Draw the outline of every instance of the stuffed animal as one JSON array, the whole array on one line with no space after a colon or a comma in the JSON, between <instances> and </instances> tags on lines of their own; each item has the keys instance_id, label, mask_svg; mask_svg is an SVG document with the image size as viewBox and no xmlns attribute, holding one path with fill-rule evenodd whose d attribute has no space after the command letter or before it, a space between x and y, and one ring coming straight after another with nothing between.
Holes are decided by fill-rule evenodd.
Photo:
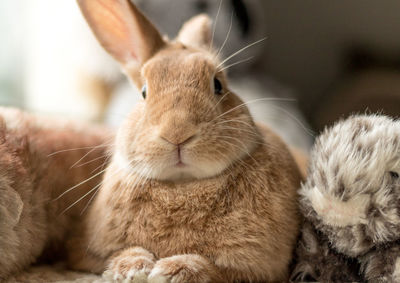
<instances>
[{"instance_id":1,"label":"stuffed animal","mask_svg":"<svg viewBox=\"0 0 400 283\"><path fill-rule=\"evenodd\" d=\"M372 115L370 116L355 116L338 123L331 128L325 130L317 140L312 151L308 178L300 190L301 198L300 203L304 218L301 238L298 244L296 263L292 276L293 280L303 280L311 277L316 280L326 282L364 281L377 282L400 282L400 158L400 122L385 116Z\"/></svg>"}]
</instances>

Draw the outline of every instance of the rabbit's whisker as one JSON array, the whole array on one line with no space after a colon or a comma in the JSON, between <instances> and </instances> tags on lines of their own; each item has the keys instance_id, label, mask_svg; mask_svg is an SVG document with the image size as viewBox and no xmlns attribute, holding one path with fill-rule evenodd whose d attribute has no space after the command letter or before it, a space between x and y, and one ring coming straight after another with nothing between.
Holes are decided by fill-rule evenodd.
<instances>
[{"instance_id":1,"label":"rabbit's whisker","mask_svg":"<svg viewBox=\"0 0 400 283\"><path fill-rule=\"evenodd\" d=\"M228 31L224 41L217 53L216 57L218 58L229 38L231 32L233 21L233 13L234 15L233 11L232 11L230 19L230 23Z\"/></svg>"},{"instance_id":2,"label":"rabbit's whisker","mask_svg":"<svg viewBox=\"0 0 400 283\"><path fill-rule=\"evenodd\" d=\"M77 161L70 167L70 169L74 167L78 164L89 155L98 148L94 148L92 149L85 154Z\"/></svg>"},{"instance_id":3,"label":"rabbit's whisker","mask_svg":"<svg viewBox=\"0 0 400 283\"><path fill-rule=\"evenodd\" d=\"M224 63L228 61L232 58L249 48L267 39L267 37L265 37L252 43L246 46L235 52L222 61L217 67L217 69L223 65Z\"/></svg>"},{"instance_id":4,"label":"rabbit's whisker","mask_svg":"<svg viewBox=\"0 0 400 283\"><path fill-rule=\"evenodd\" d=\"M149 179L149 173L151 170L150 168L146 169L146 165L141 162L141 160L137 161L133 160L129 162L129 166L130 165L132 170L131 170L127 179L130 181L125 185L129 188L133 188L139 185L142 185L145 181Z\"/></svg>"},{"instance_id":5,"label":"rabbit's whisker","mask_svg":"<svg viewBox=\"0 0 400 283\"><path fill-rule=\"evenodd\" d=\"M92 174L96 171L101 168L101 170L103 170L105 165L107 164L109 160L112 156L110 153L103 162L103 163L91 171L90 174Z\"/></svg>"},{"instance_id":6,"label":"rabbit's whisker","mask_svg":"<svg viewBox=\"0 0 400 283\"><path fill-rule=\"evenodd\" d=\"M230 119L226 120L223 120L216 123L216 125L220 125L228 123L241 123L250 128L253 128L254 126L242 120L236 119Z\"/></svg>"},{"instance_id":7,"label":"rabbit's whisker","mask_svg":"<svg viewBox=\"0 0 400 283\"><path fill-rule=\"evenodd\" d=\"M303 130L309 135L312 137L315 137L315 133L310 129L305 126L298 118L283 108L274 104L269 104L270 106L275 108L283 112L289 116L289 118L293 119L296 123L300 125ZM245 121L237 120L225 120L223 121L217 122L216 125L221 124L227 123L231 121L235 121L236 122L245 124L249 126L250 126L249 124L244 122ZM242 106L244 106L243 104Z\"/></svg>"},{"instance_id":8,"label":"rabbit's whisker","mask_svg":"<svg viewBox=\"0 0 400 283\"><path fill-rule=\"evenodd\" d=\"M76 201L69 206L60 213L61 216L63 214L75 205L86 197L95 190L99 188L100 187L102 183L100 183L86 193Z\"/></svg>"},{"instance_id":9,"label":"rabbit's whisker","mask_svg":"<svg viewBox=\"0 0 400 283\"><path fill-rule=\"evenodd\" d=\"M221 9L223 0L220 0L219 5L216 16L215 21L215 25L214 23L213 29L212 36L209 48L211 50L213 47L215 34L216 28L218 21L219 16Z\"/></svg>"},{"instance_id":10,"label":"rabbit's whisker","mask_svg":"<svg viewBox=\"0 0 400 283\"><path fill-rule=\"evenodd\" d=\"M94 187L87 192L77 200L61 212L60 215L64 214L67 211L82 200L92 193L94 191L100 188L105 180L104 179L101 181ZM112 174L107 178L109 179L113 176L120 172L118 169L117 171Z\"/></svg>"},{"instance_id":11,"label":"rabbit's whisker","mask_svg":"<svg viewBox=\"0 0 400 283\"><path fill-rule=\"evenodd\" d=\"M78 168L91 163L100 159L102 159L108 156L109 156L109 154L105 154L103 155L98 157L86 162L80 164L74 167Z\"/></svg>"},{"instance_id":12,"label":"rabbit's whisker","mask_svg":"<svg viewBox=\"0 0 400 283\"><path fill-rule=\"evenodd\" d=\"M99 191L100 189L100 185L91 197L83 209L80 214L82 216L83 214L89 206L92 201Z\"/></svg>"},{"instance_id":13,"label":"rabbit's whisker","mask_svg":"<svg viewBox=\"0 0 400 283\"><path fill-rule=\"evenodd\" d=\"M138 184L142 182L142 180L144 173L145 165L139 165L141 166L136 166L135 170L129 173L129 181L127 184L127 188L135 188Z\"/></svg>"},{"instance_id":14,"label":"rabbit's whisker","mask_svg":"<svg viewBox=\"0 0 400 283\"><path fill-rule=\"evenodd\" d=\"M98 148L110 146L113 143L104 143L96 146L84 147L68 149L61 150L48 154L47 157L50 157L57 154L65 152L81 150L87 149L91 149L95 148L96 149Z\"/></svg>"},{"instance_id":15,"label":"rabbit's whisker","mask_svg":"<svg viewBox=\"0 0 400 283\"><path fill-rule=\"evenodd\" d=\"M231 93L229 90L228 92L227 92L221 97L213 108L206 113L208 114L216 109L218 105L222 102L225 97Z\"/></svg>"},{"instance_id":16,"label":"rabbit's whisker","mask_svg":"<svg viewBox=\"0 0 400 283\"><path fill-rule=\"evenodd\" d=\"M217 153L219 154L214 157L218 157L214 160L218 162L222 159L226 162L225 163L229 164L230 160L222 153L220 151L216 149ZM231 166L232 168L231 164L225 169L227 170L231 173L233 172Z\"/></svg>"},{"instance_id":17,"label":"rabbit's whisker","mask_svg":"<svg viewBox=\"0 0 400 283\"><path fill-rule=\"evenodd\" d=\"M93 179L101 174L107 170L105 169L101 171L90 177L79 183L68 189L61 194L56 198L52 201L56 201L65 195L69 192L85 183Z\"/></svg>"},{"instance_id":18,"label":"rabbit's whisker","mask_svg":"<svg viewBox=\"0 0 400 283\"><path fill-rule=\"evenodd\" d=\"M253 136L257 136L257 134L256 134L252 131L244 128L238 127L225 126L221 126L220 128L219 126L219 129L223 129L230 130L238 132L244 132Z\"/></svg>"},{"instance_id":19,"label":"rabbit's whisker","mask_svg":"<svg viewBox=\"0 0 400 283\"><path fill-rule=\"evenodd\" d=\"M256 162L256 161L246 149L245 144L236 138L228 136L215 136L220 138L223 139L227 138L232 139L236 141L239 141L242 145L244 147L240 147L240 146L233 143L229 142L225 140L222 140L223 143L226 143L231 145L241 150L242 150L251 158Z\"/></svg>"},{"instance_id":20,"label":"rabbit's whisker","mask_svg":"<svg viewBox=\"0 0 400 283\"><path fill-rule=\"evenodd\" d=\"M268 146L270 145L262 141L257 134L249 130L243 129L244 128L239 128L223 126L221 129L224 129L236 131L240 132L243 131L250 135L249 139L250 139L252 143L254 143L262 145L268 145Z\"/></svg>"},{"instance_id":21,"label":"rabbit's whisker","mask_svg":"<svg viewBox=\"0 0 400 283\"><path fill-rule=\"evenodd\" d=\"M239 108L256 102L265 101L294 101L293 99L279 98L258 98L260 99L256 99L245 102L223 113L218 116L211 121L211 122L233 111L234 111Z\"/></svg>"},{"instance_id":22,"label":"rabbit's whisker","mask_svg":"<svg viewBox=\"0 0 400 283\"><path fill-rule=\"evenodd\" d=\"M239 64L249 61L254 58L254 56L250 56L252 57L249 57L245 59L239 61L228 65L223 67L224 68L217 70L220 72L221 72L230 68Z\"/></svg>"},{"instance_id":23,"label":"rabbit's whisker","mask_svg":"<svg viewBox=\"0 0 400 283\"><path fill-rule=\"evenodd\" d=\"M271 106L276 108L280 110L286 114L301 126L305 132L309 135L314 138L315 137L315 133L310 129L305 126L300 120L288 111L280 106L274 105L271 104Z\"/></svg>"}]
</instances>

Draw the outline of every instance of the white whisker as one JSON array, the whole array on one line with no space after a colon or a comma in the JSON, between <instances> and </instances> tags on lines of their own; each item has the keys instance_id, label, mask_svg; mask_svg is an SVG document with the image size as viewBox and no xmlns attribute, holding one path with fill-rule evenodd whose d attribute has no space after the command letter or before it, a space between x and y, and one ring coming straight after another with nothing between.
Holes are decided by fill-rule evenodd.
<instances>
[{"instance_id":1,"label":"white whisker","mask_svg":"<svg viewBox=\"0 0 400 283\"><path fill-rule=\"evenodd\" d=\"M250 128L252 128L255 126L253 125L252 125L242 120L236 119L231 119L227 120L223 120L216 123L216 125L219 125L232 122L237 123L235 122L240 123L241 123L245 125Z\"/></svg>"},{"instance_id":2,"label":"white whisker","mask_svg":"<svg viewBox=\"0 0 400 283\"><path fill-rule=\"evenodd\" d=\"M216 27L217 25L220 12L223 0L220 0L219 6L217 12L215 22L213 29L212 36L209 49L212 49L213 48L215 32L216 31Z\"/></svg>"},{"instance_id":3,"label":"white whisker","mask_svg":"<svg viewBox=\"0 0 400 283\"><path fill-rule=\"evenodd\" d=\"M91 193L96 190L97 190L94 194L90 199L82 211L80 215L82 215L85 210L89 205L90 201L93 199L96 194L101 188L105 181L105 179L102 179L97 185L91 189L81 197L65 209L60 213L60 215L64 213L75 205L79 202L85 198ZM114 172L109 176L107 177L107 181L108 180L113 176L120 172L120 170L118 170Z\"/></svg>"},{"instance_id":4,"label":"white whisker","mask_svg":"<svg viewBox=\"0 0 400 283\"><path fill-rule=\"evenodd\" d=\"M245 59L239 61L223 67L224 68L218 70L221 72L227 69L242 63L249 61L254 58L254 56L250 56L252 57L249 57Z\"/></svg>"},{"instance_id":5,"label":"white whisker","mask_svg":"<svg viewBox=\"0 0 400 283\"><path fill-rule=\"evenodd\" d=\"M227 34L223 43L218 51L217 55L215 56L218 58L229 38L231 32L233 21L233 13L234 15L233 10L231 14L231 15L229 28Z\"/></svg>"},{"instance_id":6,"label":"white whisker","mask_svg":"<svg viewBox=\"0 0 400 283\"><path fill-rule=\"evenodd\" d=\"M288 99L282 98L276 99L278 98L258 98L260 99L256 99L245 102L221 114L212 120L211 122L233 111L241 107L243 107L249 104L250 104L261 101L293 101L293 99Z\"/></svg>"},{"instance_id":7,"label":"white whisker","mask_svg":"<svg viewBox=\"0 0 400 283\"><path fill-rule=\"evenodd\" d=\"M80 215L84 215L83 214L89 206L92 201L99 191L101 189L100 186L98 188L89 200L81 212Z\"/></svg>"},{"instance_id":8,"label":"white whisker","mask_svg":"<svg viewBox=\"0 0 400 283\"><path fill-rule=\"evenodd\" d=\"M218 105L222 102L225 97L231 93L230 91L227 91L218 101L211 110L210 110L206 113L208 114L216 109Z\"/></svg>"},{"instance_id":9,"label":"white whisker","mask_svg":"<svg viewBox=\"0 0 400 283\"><path fill-rule=\"evenodd\" d=\"M108 154L104 154L106 155L103 155L99 157L95 158L91 160L78 165L78 166L75 167L78 168L91 163L100 159L102 159L108 156Z\"/></svg>"},{"instance_id":10,"label":"white whisker","mask_svg":"<svg viewBox=\"0 0 400 283\"><path fill-rule=\"evenodd\" d=\"M95 190L100 187L102 183L100 183L86 193L76 201L69 206L60 213L60 215L64 214L64 213L75 205L91 193Z\"/></svg>"},{"instance_id":11,"label":"white whisker","mask_svg":"<svg viewBox=\"0 0 400 283\"><path fill-rule=\"evenodd\" d=\"M98 148L102 147L106 147L110 145L112 143L107 143L106 145L105 143L100 145L95 146L85 147L76 148L60 150L49 154L48 154L47 158L48 157L61 153L65 152L81 150L88 149Z\"/></svg>"},{"instance_id":12,"label":"white whisker","mask_svg":"<svg viewBox=\"0 0 400 283\"><path fill-rule=\"evenodd\" d=\"M241 147L238 145L236 145L232 143L230 143L225 140L221 141L224 142L225 142L240 149L241 150L243 150L252 160L253 158L253 161L257 163L257 162L254 158L248 151L247 149L246 151L246 146L243 142L238 139L234 137L228 136L216 136L222 139L227 138L232 139L240 143L243 147Z\"/></svg>"},{"instance_id":13,"label":"white whisker","mask_svg":"<svg viewBox=\"0 0 400 283\"><path fill-rule=\"evenodd\" d=\"M310 129L305 126L299 119L285 109L279 106L275 105L271 105L271 106L279 109L289 116L291 118L300 125L307 134L314 138L315 137L315 133Z\"/></svg>"},{"instance_id":14,"label":"white whisker","mask_svg":"<svg viewBox=\"0 0 400 283\"><path fill-rule=\"evenodd\" d=\"M68 189L61 194L56 198L52 201L55 201L59 199L69 192L85 183L93 179L104 172L107 169L105 169L101 171L81 182Z\"/></svg>"},{"instance_id":15,"label":"white whisker","mask_svg":"<svg viewBox=\"0 0 400 283\"><path fill-rule=\"evenodd\" d=\"M223 65L226 62L237 55L249 48L267 39L267 37L265 37L261 39L246 46L235 52L221 62L217 67L217 69Z\"/></svg>"},{"instance_id":16,"label":"white whisker","mask_svg":"<svg viewBox=\"0 0 400 283\"><path fill-rule=\"evenodd\" d=\"M91 171L90 174L92 174L100 168L102 169L100 170L103 170L105 165L109 162L109 160L112 156L110 153L106 158L103 163Z\"/></svg>"},{"instance_id":17,"label":"white whisker","mask_svg":"<svg viewBox=\"0 0 400 283\"><path fill-rule=\"evenodd\" d=\"M70 169L77 165L81 161L87 156L93 152L93 151L97 149L98 148L94 148L92 149L85 154L77 161L70 167Z\"/></svg>"}]
</instances>

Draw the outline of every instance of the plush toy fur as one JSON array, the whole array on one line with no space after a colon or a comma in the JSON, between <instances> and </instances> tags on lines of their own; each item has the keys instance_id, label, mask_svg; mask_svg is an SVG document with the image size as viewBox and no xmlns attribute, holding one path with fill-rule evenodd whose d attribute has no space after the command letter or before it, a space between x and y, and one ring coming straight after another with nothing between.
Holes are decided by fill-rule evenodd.
<instances>
[{"instance_id":1,"label":"plush toy fur","mask_svg":"<svg viewBox=\"0 0 400 283\"><path fill-rule=\"evenodd\" d=\"M97 127L89 127L63 121L58 121L53 118L40 118L14 109L0 108L0 281L28 266L37 260L39 256L44 260L49 260L54 257L61 259L63 252L65 238L75 220L81 218L80 214L84 208L90 196L63 213L62 212L100 182L100 174L74 190L57 199L66 189L70 188L91 176L94 170L105 162L107 148L105 144L108 140L108 132L104 129ZM82 156L92 150L80 164L71 168ZM83 161L94 161L83 165ZM80 150L67 150L81 147Z\"/></svg>"},{"instance_id":2,"label":"plush toy fur","mask_svg":"<svg viewBox=\"0 0 400 283\"><path fill-rule=\"evenodd\" d=\"M400 270L399 250L400 226L400 182L399 178L400 166L400 122L384 116L356 116L340 122L328 129L318 138L312 151L308 179L301 189L301 209L305 217L305 223L297 250L297 265L293 275L303 279L308 275L323 281L337 281L337 275L341 274L340 281L354 281L358 272L362 280L389 282L398 282ZM358 262L361 268L349 271L350 263ZM337 259L330 259L334 255Z\"/></svg>"}]
</instances>

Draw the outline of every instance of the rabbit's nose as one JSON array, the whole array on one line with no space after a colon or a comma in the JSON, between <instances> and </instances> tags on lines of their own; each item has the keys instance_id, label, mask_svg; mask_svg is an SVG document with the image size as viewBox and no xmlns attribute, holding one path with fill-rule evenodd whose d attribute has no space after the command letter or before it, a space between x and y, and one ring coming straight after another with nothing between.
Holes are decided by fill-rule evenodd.
<instances>
[{"instance_id":1,"label":"rabbit's nose","mask_svg":"<svg viewBox=\"0 0 400 283\"><path fill-rule=\"evenodd\" d=\"M189 143L191 141L192 141L197 134L198 130L196 124L191 121L190 122L190 118L186 112L180 112L176 111L172 113L166 113L161 122L158 135L161 139L166 141L169 143L177 146Z\"/></svg>"},{"instance_id":2,"label":"rabbit's nose","mask_svg":"<svg viewBox=\"0 0 400 283\"><path fill-rule=\"evenodd\" d=\"M178 146L181 146L188 143L194 139L196 135L196 133L190 133L182 135L171 133L167 133L169 134L164 133L163 135L160 135L160 138L166 141L171 144Z\"/></svg>"}]
</instances>

